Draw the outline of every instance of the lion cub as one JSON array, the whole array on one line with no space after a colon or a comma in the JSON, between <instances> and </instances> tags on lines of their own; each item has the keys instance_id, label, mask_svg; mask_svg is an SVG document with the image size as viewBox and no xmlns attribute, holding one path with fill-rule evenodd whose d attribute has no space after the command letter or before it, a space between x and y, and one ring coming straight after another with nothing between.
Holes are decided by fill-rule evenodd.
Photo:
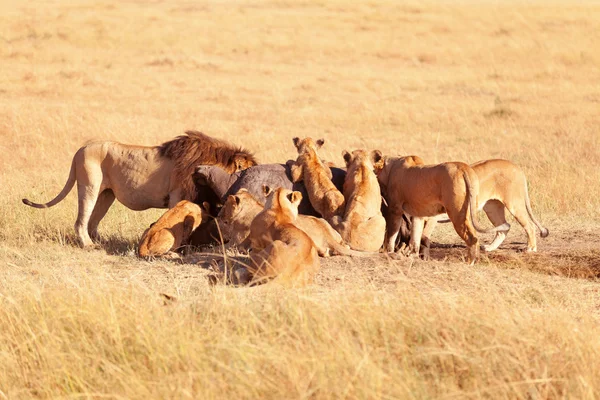
<instances>
[{"instance_id":1,"label":"lion cub","mask_svg":"<svg viewBox=\"0 0 600 400\"><path fill-rule=\"evenodd\" d=\"M209 204L205 202L203 205L204 209L196 204L186 200L182 200L174 207L166 212L154 223L146 230L142 236L138 249L138 255L143 258L152 257L166 256L175 258L179 256L173 252L186 244L191 234L199 225L207 220L209 216Z\"/></svg>"},{"instance_id":2,"label":"lion cub","mask_svg":"<svg viewBox=\"0 0 600 400\"><path fill-rule=\"evenodd\" d=\"M252 221L250 233L247 239L252 249L250 262L247 268L249 281L257 283L272 278L295 285L302 285L312 282L313 277L320 267L318 256L313 242L307 234L295 226L298 213L297 209L302 197L301 193L281 188L273 190L266 185L262 188L267 198L264 208Z\"/></svg>"},{"instance_id":3,"label":"lion cub","mask_svg":"<svg viewBox=\"0 0 600 400\"><path fill-rule=\"evenodd\" d=\"M336 217L332 222L333 227L340 233L345 242L349 244L352 249L373 252L378 251L383 244L386 224L381 211L382 199L380 189L374 169L382 160L381 153L377 151L369 152L362 150L356 150L351 154L344 150L343 156L347 166L347 173L344 184L344 197L348 200L343 217Z\"/></svg>"},{"instance_id":4,"label":"lion cub","mask_svg":"<svg viewBox=\"0 0 600 400\"><path fill-rule=\"evenodd\" d=\"M298 158L291 168L292 180L294 183L304 181L311 205L323 218L329 222L335 216L343 214L345 205L344 195L336 188L332 181L332 173L329 167L325 165L317 154L317 150L324 144L324 140L320 139L316 141L309 137L301 140L297 137L294 137L293 142L298 152Z\"/></svg>"}]
</instances>

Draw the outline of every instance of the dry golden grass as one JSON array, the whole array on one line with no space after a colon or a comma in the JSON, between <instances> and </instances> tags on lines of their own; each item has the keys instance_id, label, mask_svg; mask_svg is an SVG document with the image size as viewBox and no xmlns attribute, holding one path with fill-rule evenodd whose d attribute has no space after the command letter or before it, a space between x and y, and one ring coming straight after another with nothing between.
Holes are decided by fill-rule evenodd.
<instances>
[{"instance_id":1,"label":"dry golden grass","mask_svg":"<svg viewBox=\"0 0 600 400\"><path fill-rule=\"evenodd\" d=\"M0 322L0 398L108 397L113 398L448 398L600 398L599 353L600 261L597 211L600 207L600 137L598 121L600 106L600 6L594 1L459 1L371 1L141 2L91 1L20 2L0 0ZM115 204L99 228L105 239L104 250L86 251L73 246L76 197L73 193L51 210L36 210L21 205L21 197L46 202L63 188L73 153L89 139L103 139L150 145L164 142L187 129L196 129L253 148L262 162L282 162L294 156L292 136L325 137L324 156L340 164L342 149L380 149L389 154L417 154L429 162L505 157L526 169L535 212L552 234L538 243L539 255L524 254L525 236L516 222L503 248L470 268L463 263L464 246L448 226L438 232L432 261L362 262L336 257L325 261L314 285L301 290L210 287L202 264L139 261L133 251L141 233L162 211L133 212ZM159 292L175 296L177 301L164 301Z\"/></svg>"}]
</instances>

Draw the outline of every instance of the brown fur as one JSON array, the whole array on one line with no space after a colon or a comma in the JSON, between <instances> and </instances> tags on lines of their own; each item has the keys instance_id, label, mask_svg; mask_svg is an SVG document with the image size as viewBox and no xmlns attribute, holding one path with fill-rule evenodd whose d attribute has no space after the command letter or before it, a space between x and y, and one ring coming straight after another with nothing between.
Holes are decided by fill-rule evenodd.
<instances>
[{"instance_id":1,"label":"brown fur","mask_svg":"<svg viewBox=\"0 0 600 400\"><path fill-rule=\"evenodd\" d=\"M380 188L373 168L381 161L381 154L377 152L368 152L364 150L356 150L351 154L344 150L343 154L347 167L347 173L344 185L344 196L347 200L346 208L343 217L334 219L332 225L341 235L345 242L349 244L352 249L371 252L378 251L383 243L385 232L385 220L381 212L382 201Z\"/></svg>"},{"instance_id":2,"label":"brown fur","mask_svg":"<svg viewBox=\"0 0 600 400\"><path fill-rule=\"evenodd\" d=\"M384 249L393 252L403 212L413 217L409 249L418 255L426 217L433 217L446 212L459 236L464 240L468 248L468 257L471 264L479 257L479 249L477 232L494 232L507 229L506 224L487 231L481 228L474 217L474 212L477 207L477 198L479 191L479 180L471 167L461 162L450 162L428 166L417 156L385 158L382 166L377 169L377 176L389 206Z\"/></svg>"},{"instance_id":3,"label":"brown fur","mask_svg":"<svg viewBox=\"0 0 600 400\"><path fill-rule=\"evenodd\" d=\"M291 168L292 182L298 182L303 181L307 191L311 205L325 220L330 221L334 217L342 214L345 206L345 200L343 195L335 186L332 181L332 173L330 168L324 164L316 152L324 143L323 139L315 141L309 137L301 140L297 137L292 139L298 151L298 158Z\"/></svg>"},{"instance_id":4,"label":"brown fur","mask_svg":"<svg viewBox=\"0 0 600 400\"><path fill-rule=\"evenodd\" d=\"M224 238L229 239L228 246L237 246L250 245L244 240L248 237L253 219L263 210L264 206L247 191L244 188L235 195L230 195L221 210L217 219L222 230ZM358 252L351 250L345 245L339 233L333 229L329 223L323 219L311 216L302 215L298 215L294 224L299 228L306 233L313 240L319 256L325 257L336 254L349 256L364 257L374 255L368 253Z\"/></svg>"},{"instance_id":5,"label":"brown fur","mask_svg":"<svg viewBox=\"0 0 600 400\"><path fill-rule=\"evenodd\" d=\"M281 282L294 285L302 285L312 282L313 277L320 267L318 256L313 242L307 234L296 227L297 207L302 197L301 193L281 188L272 191L266 186L265 191L268 196L264 209L252 221L250 234L248 240L252 249L250 264L247 269L253 282L259 282L274 278Z\"/></svg>"},{"instance_id":6,"label":"brown fur","mask_svg":"<svg viewBox=\"0 0 600 400\"><path fill-rule=\"evenodd\" d=\"M146 230L142 236L138 249L138 256L145 258L149 257L174 256L172 252L187 244L187 242L191 234L201 223L206 221L208 214L207 208L208 204L204 204L205 210L196 204L183 199L174 207L165 212L161 217Z\"/></svg>"},{"instance_id":7,"label":"brown fur","mask_svg":"<svg viewBox=\"0 0 600 400\"><path fill-rule=\"evenodd\" d=\"M507 160L497 159L478 161L471 165L479 180L478 208L483 210L495 227L507 224L505 217L505 208L513 215L526 232L528 239L527 251L537 252L537 246L535 232L535 225L540 231L540 237L548 237L548 230L539 223L532 213L528 192L526 176L520 167ZM483 246L486 251L493 251L499 247L506 237L508 230L497 232L492 244ZM430 236L438 219L427 219L425 228Z\"/></svg>"},{"instance_id":8,"label":"brown fur","mask_svg":"<svg viewBox=\"0 0 600 400\"><path fill-rule=\"evenodd\" d=\"M160 146L149 147L122 144L117 142L91 142L80 148L73 157L69 176L61 192L52 200L44 204L35 203L23 198L24 204L37 208L51 207L63 200L77 183L78 193L78 216L74 226L82 246L93 246L92 238L98 239L98 224L116 199L131 210L144 210L150 208L171 208L181 200L198 201L192 176L195 166L204 163L224 163L216 165L233 170L256 164L254 157L242 149L199 133L188 132L188 136L181 136Z\"/></svg>"},{"instance_id":9,"label":"brown fur","mask_svg":"<svg viewBox=\"0 0 600 400\"><path fill-rule=\"evenodd\" d=\"M174 161L172 180L180 182L182 191L181 198L193 201L197 198L196 186L192 178L197 166L202 165L217 165L221 167L229 174L257 165L257 161L252 153L241 147L233 145L223 140L211 137L201 132L195 131L186 131L185 135L181 135L170 141L163 143L159 148L159 154Z\"/></svg>"}]
</instances>

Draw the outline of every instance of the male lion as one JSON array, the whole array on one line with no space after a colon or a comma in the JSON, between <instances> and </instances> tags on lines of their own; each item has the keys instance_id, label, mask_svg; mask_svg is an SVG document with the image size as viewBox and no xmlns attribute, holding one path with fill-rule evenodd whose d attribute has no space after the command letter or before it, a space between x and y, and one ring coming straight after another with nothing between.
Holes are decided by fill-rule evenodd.
<instances>
[{"instance_id":1,"label":"male lion","mask_svg":"<svg viewBox=\"0 0 600 400\"><path fill-rule=\"evenodd\" d=\"M418 255L425 218L447 213L457 233L465 242L468 248L468 257L471 264L479 257L479 249L477 232L487 233L508 230L508 224L504 224L492 229L486 230L480 227L473 214L477 207L477 198L479 191L479 181L475 172L467 164L460 162L448 162L436 165L425 165L418 156L385 157L377 169L377 178L381 186L389 206L384 251L393 252L403 213L413 216L409 249Z\"/></svg>"},{"instance_id":2,"label":"male lion","mask_svg":"<svg viewBox=\"0 0 600 400\"><path fill-rule=\"evenodd\" d=\"M182 200L174 207L165 212L161 217L146 230L142 236L138 249L138 255L143 258L153 257L168 256L174 258L179 256L174 251L186 245L192 232L202 223L206 222L209 214L209 205L206 201L203 205L204 209L196 204L186 200Z\"/></svg>"},{"instance_id":3,"label":"male lion","mask_svg":"<svg viewBox=\"0 0 600 400\"><path fill-rule=\"evenodd\" d=\"M471 165L479 180L478 209L483 209L494 226L509 225L505 218L505 207L510 212L524 229L528 238L527 251L533 252L537 251L537 246L535 232L535 225L540 231L540 235L543 239L548 236L549 232L533 215L527 185L527 179L522 169L510 161L502 159L492 159L477 162ZM497 231L494 239L491 244L482 247L487 253L495 250L504 242L509 229L505 231ZM438 220L433 218L426 221L425 228L430 236Z\"/></svg>"},{"instance_id":4,"label":"male lion","mask_svg":"<svg viewBox=\"0 0 600 400\"><path fill-rule=\"evenodd\" d=\"M248 239L252 249L251 256L251 261L247 268L248 273L247 280L257 283L268 279L277 277L279 281L302 285L311 282L320 265L316 249L313 242L307 234L295 226L298 205L301 199L301 193L282 188L272 190L266 185L264 189L267 200L263 210L252 221L250 234Z\"/></svg>"},{"instance_id":5,"label":"male lion","mask_svg":"<svg viewBox=\"0 0 600 400\"><path fill-rule=\"evenodd\" d=\"M245 189L241 189L237 194L229 196L219 214L217 219L224 238L229 240L228 247L233 246L243 247L249 245L246 239L250 233L252 221L265 207ZM313 240L319 256L325 257L335 254L358 257L365 257L380 254L354 251L345 246L341 237L324 219L305 215L298 215L294 224L303 231Z\"/></svg>"},{"instance_id":6,"label":"male lion","mask_svg":"<svg viewBox=\"0 0 600 400\"><path fill-rule=\"evenodd\" d=\"M352 249L373 252L379 250L384 240L386 222L381 211L382 198L380 188L374 170L382 161L382 154L378 151L368 152L364 150L356 150L351 154L344 150L343 156L347 166L347 173L344 185L344 196L347 200L346 207L343 217L337 216L332 220L332 225L341 235L345 242L349 244Z\"/></svg>"},{"instance_id":7,"label":"male lion","mask_svg":"<svg viewBox=\"0 0 600 400\"><path fill-rule=\"evenodd\" d=\"M180 136L159 146L142 146L128 145L110 141L89 143L78 150L73 158L69 177L62 191L50 202L43 204L34 203L27 199L23 199L24 204L38 208L52 207L64 199L76 183L78 191L78 215L75 225L75 230L82 245L87 246L94 245L91 238L98 239L97 226L116 198L120 203L133 210L144 210L150 208L171 208L181 200L190 200L198 203L206 200L198 193L192 177L195 168L201 164L219 165L229 172L234 172L257 164L253 155L244 149L195 131L187 131L185 135Z\"/></svg>"},{"instance_id":8,"label":"male lion","mask_svg":"<svg viewBox=\"0 0 600 400\"><path fill-rule=\"evenodd\" d=\"M292 181L297 182L304 181L310 202L316 211L326 220L330 222L333 217L340 215L344 212L345 202L344 196L336 187L332 181L332 173L329 167L324 164L316 152L324 143L323 139L315 141L309 137L301 140L297 137L293 137L293 142L297 149L298 153L298 158L291 168Z\"/></svg>"}]
</instances>

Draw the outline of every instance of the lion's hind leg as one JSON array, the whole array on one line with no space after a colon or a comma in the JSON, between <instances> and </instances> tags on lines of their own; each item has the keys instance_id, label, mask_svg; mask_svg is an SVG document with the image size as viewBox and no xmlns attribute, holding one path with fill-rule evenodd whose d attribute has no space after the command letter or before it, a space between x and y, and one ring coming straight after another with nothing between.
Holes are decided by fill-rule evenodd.
<instances>
[{"instance_id":1,"label":"lion's hind leg","mask_svg":"<svg viewBox=\"0 0 600 400\"><path fill-rule=\"evenodd\" d=\"M89 222L88 227L88 232L92 240L99 240L98 227L100 222L106 214L108 210L114 202L115 198L114 191L107 189L102 191L98 197L96 204L93 209Z\"/></svg>"},{"instance_id":2,"label":"lion's hind leg","mask_svg":"<svg viewBox=\"0 0 600 400\"><path fill-rule=\"evenodd\" d=\"M494 226L496 227L501 225L507 223L505 216L505 206L500 200L491 200L487 201L483 208L484 211ZM484 245L483 247L486 252L490 252L496 250L503 242L507 236L508 230L506 231L497 231L493 240L489 245Z\"/></svg>"},{"instance_id":3,"label":"lion's hind leg","mask_svg":"<svg viewBox=\"0 0 600 400\"><path fill-rule=\"evenodd\" d=\"M468 256L469 264L472 266L479 257L479 240L477 236L477 232L474 227L465 209L459 210L454 210L446 208L446 211L458 235L464 240L468 250Z\"/></svg>"},{"instance_id":4,"label":"lion's hind leg","mask_svg":"<svg viewBox=\"0 0 600 400\"><path fill-rule=\"evenodd\" d=\"M535 228L524 205L518 204L520 205L508 204L507 208L523 228L527 235L528 240L527 251L530 252L537 252L537 243L535 233Z\"/></svg>"},{"instance_id":5,"label":"lion's hind leg","mask_svg":"<svg viewBox=\"0 0 600 400\"><path fill-rule=\"evenodd\" d=\"M148 256L162 256L173 250L176 244L176 240L175 236L171 230L167 228L160 230L152 235L148 242Z\"/></svg>"},{"instance_id":6,"label":"lion's hind leg","mask_svg":"<svg viewBox=\"0 0 600 400\"><path fill-rule=\"evenodd\" d=\"M74 227L81 244L84 247L89 247L94 246L89 234L89 223L100 193L100 184L95 184L92 182L87 183L77 183L78 195L78 216ZM89 180L93 179L93 176L88 176Z\"/></svg>"}]
</instances>

